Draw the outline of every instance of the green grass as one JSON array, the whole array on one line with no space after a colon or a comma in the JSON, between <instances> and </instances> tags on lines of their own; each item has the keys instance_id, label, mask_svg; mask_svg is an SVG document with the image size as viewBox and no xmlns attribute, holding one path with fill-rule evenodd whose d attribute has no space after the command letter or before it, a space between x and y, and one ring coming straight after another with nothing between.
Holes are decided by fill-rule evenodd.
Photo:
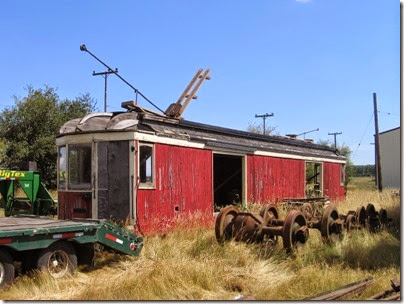
<instances>
[{"instance_id":1,"label":"green grass","mask_svg":"<svg viewBox=\"0 0 404 304\"><path fill-rule=\"evenodd\" d=\"M400 216L400 199L388 192L380 194L373 190L356 189L348 192L347 200L337 208L342 212L372 202L377 208L385 207L393 218L393 222L390 228L377 234L372 234L366 231L357 231L347 235L334 246L323 245L319 231L310 230L310 237L305 247L294 255L288 255L283 251L281 238L275 246L229 242L221 245L216 242L213 228L205 229L197 228L174 232L163 237L147 237L141 255L135 258L107 253L97 254L97 260L95 269L82 268L71 277L55 280L44 274L38 273L30 276L19 275L12 286L0 292L0 298L10 300L206 300L232 300L238 295L252 295L258 300L300 300L372 276L376 282L360 295L348 298L363 300L380 291L389 288L391 279L400 277L400 236L398 231Z\"/></svg>"},{"instance_id":2,"label":"green grass","mask_svg":"<svg viewBox=\"0 0 404 304\"><path fill-rule=\"evenodd\" d=\"M375 177L352 177L350 182L348 185L348 191L351 190L372 190L376 189L375 182Z\"/></svg>"}]
</instances>

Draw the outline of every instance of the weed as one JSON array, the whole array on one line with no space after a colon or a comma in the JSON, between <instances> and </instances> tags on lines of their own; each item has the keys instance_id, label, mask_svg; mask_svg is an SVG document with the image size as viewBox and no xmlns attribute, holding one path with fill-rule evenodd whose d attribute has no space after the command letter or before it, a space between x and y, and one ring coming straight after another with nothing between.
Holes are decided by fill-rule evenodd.
<instances>
[{"instance_id":1,"label":"weed","mask_svg":"<svg viewBox=\"0 0 404 304\"><path fill-rule=\"evenodd\" d=\"M372 276L376 282L359 296L353 296L349 299L364 299L382 290L389 288L389 280L400 276L400 247L399 232L400 206L399 199L386 191L381 194L376 191L356 188L349 191L345 202L338 204L339 213L345 213L369 202L374 203L377 210L382 207L387 209L388 216L394 218L388 229L377 234L372 234L366 231L356 231L346 236L334 246L324 245L319 232L310 230L310 237L305 247L294 255L287 255L283 249L281 239L277 243L249 244L233 242L217 244L213 228L199 228L187 222L184 229L176 229L164 236L153 236L144 238L144 247L139 257L116 256L106 252L96 253L96 267L91 271L78 271L71 277L56 280L44 273L36 273L29 275L19 275L12 286L0 291L0 298L10 300L148 300L231 300L240 294L253 296L258 300L298 300Z\"/></svg>"}]
</instances>

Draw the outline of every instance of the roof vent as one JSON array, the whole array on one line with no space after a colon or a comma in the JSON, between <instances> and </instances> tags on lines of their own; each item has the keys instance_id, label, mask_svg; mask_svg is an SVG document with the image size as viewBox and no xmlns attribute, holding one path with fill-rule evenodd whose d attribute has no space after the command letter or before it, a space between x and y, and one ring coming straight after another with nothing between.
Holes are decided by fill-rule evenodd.
<instances>
[{"instance_id":1,"label":"roof vent","mask_svg":"<svg viewBox=\"0 0 404 304\"><path fill-rule=\"evenodd\" d=\"M304 139L304 142L310 143L314 143L314 140L312 139Z\"/></svg>"},{"instance_id":2,"label":"roof vent","mask_svg":"<svg viewBox=\"0 0 404 304\"><path fill-rule=\"evenodd\" d=\"M297 135L295 134L286 134L286 136L292 139L297 139Z\"/></svg>"},{"instance_id":3,"label":"roof vent","mask_svg":"<svg viewBox=\"0 0 404 304\"><path fill-rule=\"evenodd\" d=\"M132 100L130 101L122 102L121 105L121 107L127 109L128 111L133 110L134 110L136 105L136 101Z\"/></svg>"}]
</instances>

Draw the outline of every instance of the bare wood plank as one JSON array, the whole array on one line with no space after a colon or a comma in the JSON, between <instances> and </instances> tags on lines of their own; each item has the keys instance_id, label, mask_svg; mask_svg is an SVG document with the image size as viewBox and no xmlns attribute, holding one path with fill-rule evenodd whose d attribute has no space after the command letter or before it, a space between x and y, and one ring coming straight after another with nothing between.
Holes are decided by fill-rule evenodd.
<instances>
[{"instance_id":1,"label":"bare wood plank","mask_svg":"<svg viewBox=\"0 0 404 304\"><path fill-rule=\"evenodd\" d=\"M370 300L377 300L382 298L394 292L394 290L392 289L387 289L389 290L385 290L378 293L374 295L367 299Z\"/></svg>"},{"instance_id":2,"label":"bare wood plank","mask_svg":"<svg viewBox=\"0 0 404 304\"><path fill-rule=\"evenodd\" d=\"M401 293L397 293L399 294L396 294L392 296L382 299L381 300L389 301L394 300L400 300L401 298Z\"/></svg>"},{"instance_id":3,"label":"bare wood plank","mask_svg":"<svg viewBox=\"0 0 404 304\"><path fill-rule=\"evenodd\" d=\"M354 293L358 293L362 292L365 288L374 283L374 279L370 277L363 280L357 282L351 283L336 289L326 292L320 294L313 297L306 298L303 300L335 300L347 295Z\"/></svg>"}]
</instances>

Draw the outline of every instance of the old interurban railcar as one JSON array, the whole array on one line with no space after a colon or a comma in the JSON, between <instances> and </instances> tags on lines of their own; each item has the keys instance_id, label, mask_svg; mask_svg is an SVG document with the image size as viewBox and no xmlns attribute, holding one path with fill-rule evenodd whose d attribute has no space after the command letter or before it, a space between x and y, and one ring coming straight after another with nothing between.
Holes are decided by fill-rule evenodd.
<instances>
[{"instance_id":1,"label":"old interurban railcar","mask_svg":"<svg viewBox=\"0 0 404 304\"><path fill-rule=\"evenodd\" d=\"M186 216L198 212L213 217L214 212L229 204L253 202L263 203L280 201L285 198L298 198L316 196L327 197L333 200L343 199L345 191L345 158L332 149L301 140L278 136L268 136L177 119L173 119L132 104L126 112L94 113L82 118L70 120L62 127L56 141L58 148L58 211L60 219L81 218L99 218L128 220L145 233L158 229L178 216Z\"/></svg>"}]
</instances>

